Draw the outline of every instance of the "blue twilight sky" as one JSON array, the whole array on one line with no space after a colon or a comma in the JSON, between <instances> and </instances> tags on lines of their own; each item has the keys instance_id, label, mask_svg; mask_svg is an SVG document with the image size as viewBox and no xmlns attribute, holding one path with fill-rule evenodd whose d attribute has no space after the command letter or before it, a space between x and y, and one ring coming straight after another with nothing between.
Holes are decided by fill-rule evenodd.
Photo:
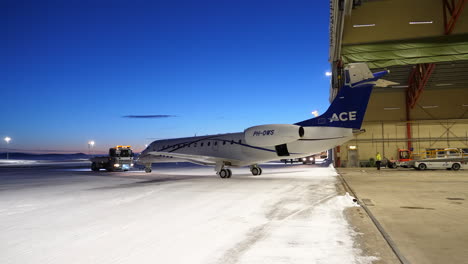
<instances>
[{"instance_id":1,"label":"blue twilight sky","mask_svg":"<svg viewBox=\"0 0 468 264\"><path fill-rule=\"evenodd\" d=\"M0 3L1 37L0 84L2 101L0 115L0 137L12 137L9 148L13 150L42 151L87 152L87 141L96 140L96 153L116 144L133 145L138 151L155 139L244 131L248 126L273 123L292 123L313 117L310 111L317 110L322 114L328 106L329 80L325 73L330 67L328 60L328 34L329 2L304 0L280 1L211 0L129 1L93 1L77 0L37 1L5 0ZM150 119L122 118L127 115L173 115L177 117ZM4 152L6 144L2 139L0 146Z\"/></svg>"}]
</instances>

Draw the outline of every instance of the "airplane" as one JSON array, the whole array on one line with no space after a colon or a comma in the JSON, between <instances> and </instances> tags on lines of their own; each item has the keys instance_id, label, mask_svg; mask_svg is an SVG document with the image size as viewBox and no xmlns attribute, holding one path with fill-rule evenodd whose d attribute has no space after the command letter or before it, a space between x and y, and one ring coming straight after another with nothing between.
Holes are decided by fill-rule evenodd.
<instances>
[{"instance_id":1,"label":"airplane","mask_svg":"<svg viewBox=\"0 0 468 264\"><path fill-rule=\"evenodd\" d=\"M257 164L282 159L290 159L299 158L336 147L352 139L354 130L360 130L367 107L372 89L377 83L387 82L379 79L390 72L386 70L375 73L371 73L366 63L351 63L346 66L344 70L345 83L325 113L319 116L293 124L274 124L254 126L246 129L242 132L161 140L154 141L142 152L137 160L138 164L145 165L145 172L150 173L152 163L165 162L189 162L197 164L214 166L217 175L222 178L230 178L232 173L229 167L240 167L249 166L252 175L262 175L262 168Z\"/></svg>"}]
</instances>

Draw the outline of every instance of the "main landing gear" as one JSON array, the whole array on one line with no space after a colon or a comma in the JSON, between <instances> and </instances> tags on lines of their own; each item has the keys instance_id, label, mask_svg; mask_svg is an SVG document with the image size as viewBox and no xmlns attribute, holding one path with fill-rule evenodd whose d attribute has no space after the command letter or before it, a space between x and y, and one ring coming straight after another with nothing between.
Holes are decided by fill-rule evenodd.
<instances>
[{"instance_id":1,"label":"main landing gear","mask_svg":"<svg viewBox=\"0 0 468 264\"><path fill-rule=\"evenodd\" d=\"M250 168L250 170L252 174L252 175L257 176L262 174L262 169L257 165L252 165Z\"/></svg>"},{"instance_id":2,"label":"main landing gear","mask_svg":"<svg viewBox=\"0 0 468 264\"><path fill-rule=\"evenodd\" d=\"M225 169L224 166L225 166L223 162L217 162L216 165L215 170L217 175L218 175L222 178L231 178L232 175L232 171L229 169Z\"/></svg>"},{"instance_id":3,"label":"main landing gear","mask_svg":"<svg viewBox=\"0 0 468 264\"><path fill-rule=\"evenodd\" d=\"M232 171L229 169L221 169L218 174L221 178L231 178L232 174Z\"/></svg>"},{"instance_id":4,"label":"main landing gear","mask_svg":"<svg viewBox=\"0 0 468 264\"><path fill-rule=\"evenodd\" d=\"M152 168L151 163L149 164L145 164L145 172L147 173L151 173L152 172Z\"/></svg>"},{"instance_id":5,"label":"main landing gear","mask_svg":"<svg viewBox=\"0 0 468 264\"><path fill-rule=\"evenodd\" d=\"M224 168L225 164L220 162L216 164L215 170L217 175L224 179L225 178L231 178L232 174L231 170L229 169ZM262 170L257 164L250 166L250 170L252 174L252 175L257 176L262 174Z\"/></svg>"}]
</instances>

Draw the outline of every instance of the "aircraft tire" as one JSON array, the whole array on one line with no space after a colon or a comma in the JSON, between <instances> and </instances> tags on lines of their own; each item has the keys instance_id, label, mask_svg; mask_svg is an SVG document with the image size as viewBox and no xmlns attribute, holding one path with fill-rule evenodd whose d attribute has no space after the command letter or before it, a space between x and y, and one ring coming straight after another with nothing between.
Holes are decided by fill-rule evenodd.
<instances>
[{"instance_id":1,"label":"aircraft tire","mask_svg":"<svg viewBox=\"0 0 468 264\"><path fill-rule=\"evenodd\" d=\"M262 173L262 168L260 167L258 167L259 171L259 174L257 175L261 175Z\"/></svg>"},{"instance_id":2,"label":"aircraft tire","mask_svg":"<svg viewBox=\"0 0 468 264\"><path fill-rule=\"evenodd\" d=\"M221 169L219 173L219 176L222 178L226 178L229 174L227 170L225 169Z\"/></svg>"},{"instance_id":3,"label":"aircraft tire","mask_svg":"<svg viewBox=\"0 0 468 264\"><path fill-rule=\"evenodd\" d=\"M261 173L258 167L253 167L251 170L252 175L256 176L261 174Z\"/></svg>"},{"instance_id":4,"label":"aircraft tire","mask_svg":"<svg viewBox=\"0 0 468 264\"><path fill-rule=\"evenodd\" d=\"M451 168L452 170L457 171L459 170L461 166L460 165L459 163L454 163Z\"/></svg>"},{"instance_id":5,"label":"aircraft tire","mask_svg":"<svg viewBox=\"0 0 468 264\"><path fill-rule=\"evenodd\" d=\"M145 172L147 173L151 173L152 171L152 169L150 168L145 168Z\"/></svg>"},{"instance_id":6,"label":"aircraft tire","mask_svg":"<svg viewBox=\"0 0 468 264\"><path fill-rule=\"evenodd\" d=\"M230 169L226 169L228 173L226 177L227 178L231 178L232 174L232 171Z\"/></svg>"}]
</instances>

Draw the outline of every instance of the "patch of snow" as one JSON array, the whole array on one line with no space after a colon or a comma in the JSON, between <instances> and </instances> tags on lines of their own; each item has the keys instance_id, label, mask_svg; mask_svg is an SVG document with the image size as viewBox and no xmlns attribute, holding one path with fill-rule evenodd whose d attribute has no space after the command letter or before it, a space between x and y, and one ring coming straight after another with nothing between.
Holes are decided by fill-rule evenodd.
<instances>
[{"instance_id":1,"label":"patch of snow","mask_svg":"<svg viewBox=\"0 0 468 264\"><path fill-rule=\"evenodd\" d=\"M234 168L232 179L219 179L210 167L193 167L179 168L175 166L164 168L154 168L152 175L141 172L123 173L126 177L95 177L100 173L78 171L34 170L39 176L31 178L27 175L16 180L13 176L0 183L0 263L123 263L318 263L332 263L369 264L377 258L362 255L361 251L354 247L352 230L343 214L343 210L356 205L350 195L338 196L335 187L337 174L333 167L321 168L306 166L264 167L262 176L251 177L248 168Z\"/></svg>"},{"instance_id":2,"label":"patch of snow","mask_svg":"<svg viewBox=\"0 0 468 264\"><path fill-rule=\"evenodd\" d=\"M5 159L0 159L0 165L13 165L30 164L34 164L38 162L39 161L31 160L23 160Z\"/></svg>"}]
</instances>

